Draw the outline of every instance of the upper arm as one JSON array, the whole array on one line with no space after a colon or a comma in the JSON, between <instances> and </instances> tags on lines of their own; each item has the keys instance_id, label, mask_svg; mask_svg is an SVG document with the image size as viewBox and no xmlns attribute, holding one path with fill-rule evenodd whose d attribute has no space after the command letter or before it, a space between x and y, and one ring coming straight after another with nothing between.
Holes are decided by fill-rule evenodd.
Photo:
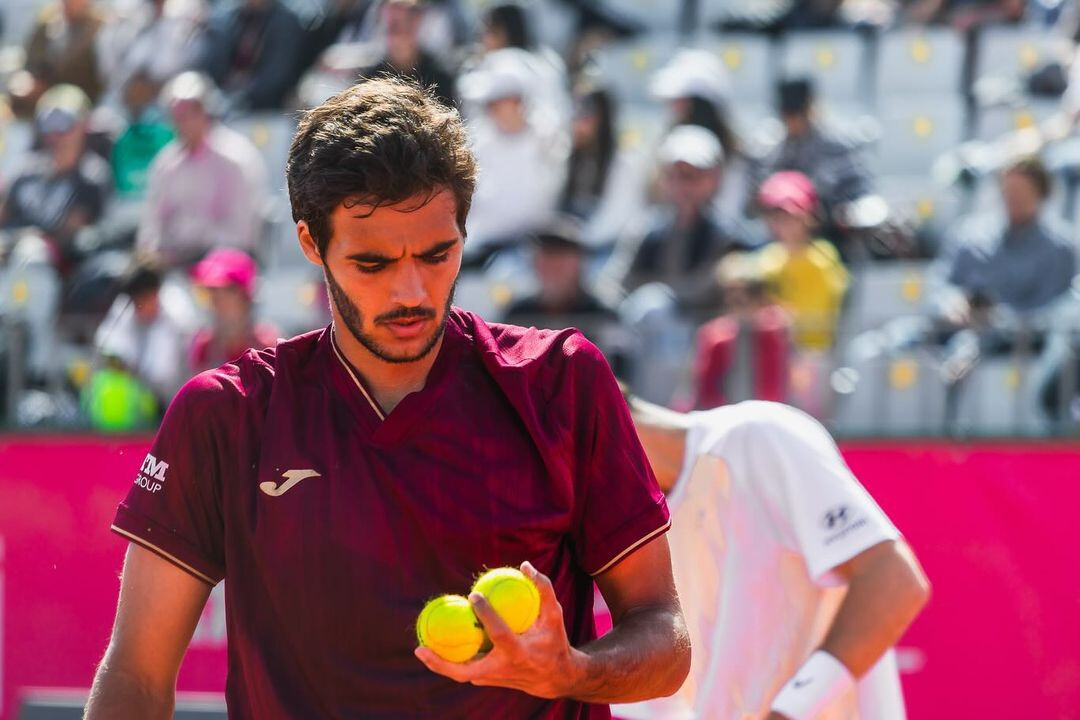
<instances>
[{"instance_id":1,"label":"upper arm","mask_svg":"<svg viewBox=\"0 0 1080 720\"><path fill-rule=\"evenodd\" d=\"M901 537L890 540L885 540L869 547L833 568L831 572L848 584L861 578L875 577L879 583L882 576L886 576L898 582L928 587L929 583L922 568L909 545Z\"/></svg>"},{"instance_id":2,"label":"upper arm","mask_svg":"<svg viewBox=\"0 0 1080 720\"><path fill-rule=\"evenodd\" d=\"M154 553L130 542L125 558L116 617L106 660L108 669L123 672L138 679L141 686L163 693L173 692L179 667L212 587Z\"/></svg>"},{"instance_id":3,"label":"upper arm","mask_svg":"<svg viewBox=\"0 0 1080 720\"><path fill-rule=\"evenodd\" d=\"M666 536L660 536L635 551L613 567L594 579L611 613L613 623L617 625L626 615L640 609L662 607L675 609L678 605L678 597L672 571L669 546Z\"/></svg>"}]
</instances>

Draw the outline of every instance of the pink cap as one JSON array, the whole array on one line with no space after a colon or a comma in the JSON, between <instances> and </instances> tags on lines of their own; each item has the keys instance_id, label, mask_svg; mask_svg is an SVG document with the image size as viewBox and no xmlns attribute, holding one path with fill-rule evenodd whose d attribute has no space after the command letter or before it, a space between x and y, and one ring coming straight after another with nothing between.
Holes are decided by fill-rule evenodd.
<instances>
[{"instance_id":1,"label":"pink cap","mask_svg":"<svg viewBox=\"0 0 1080 720\"><path fill-rule=\"evenodd\" d=\"M253 297L257 270L255 262L251 257L242 251L230 248L223 248L211 252L193 268L191 275L194 282L205 287L214 288L226 287L234 285L241 286L249 297Z\"/></svg>"},{"instance_id":2,"label":"pink cap","mask_svg":"<svg viewBox=\"0 0 1080 720\"><path fill-rule=\"evenodd\" d=\"M762 184L757 198L762 209L776 209L795 214L813 213L818 203L818 196L812 181L805 174L795 171L780 171L771 176Z\"/></svg>"}]
</instances>

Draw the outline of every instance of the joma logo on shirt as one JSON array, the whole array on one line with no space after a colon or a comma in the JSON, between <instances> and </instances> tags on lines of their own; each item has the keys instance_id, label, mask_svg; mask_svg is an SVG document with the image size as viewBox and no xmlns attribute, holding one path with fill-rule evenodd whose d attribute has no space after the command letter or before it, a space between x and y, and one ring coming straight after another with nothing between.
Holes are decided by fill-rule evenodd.
<instances>
[{"instance_id":1,"label":"joma logo on shirt","mask_svg":"<svg viewBox=\"0 0 1080 720\"><path fill-rule=\"evenodd\" d=\"M144 460L139 473L134 483L152 493L155 493L160 490L165 479L165 475L169 467L168 463L160 461L151 454L148 454Z\"/></svg>"}]
</instances>

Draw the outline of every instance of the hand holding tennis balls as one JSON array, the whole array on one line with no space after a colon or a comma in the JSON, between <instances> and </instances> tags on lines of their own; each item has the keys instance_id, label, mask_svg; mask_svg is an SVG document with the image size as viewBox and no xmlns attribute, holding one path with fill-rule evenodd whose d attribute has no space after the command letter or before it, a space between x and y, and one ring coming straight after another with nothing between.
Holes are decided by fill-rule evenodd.
<instances>
[{"instance_id":1,"label":"hand holding tennis balls","mask_svg":"<svg viewBox=\"0 0 1080 720\"><path fill-rule=\"evenodd\" d=\"M443 595L428 602L418 617L416 629L420 645L429 648L444 660L460 663L470 660L482 649L490 649L490 642L468 599L458 595ZM474 584L472 592L482 595L511 631L518 634L525 632L535 623L540 611L540 597L536 585L516 568L504 567L485 572Z\"/></svg>"},{"instance_id":2,"label":"hand holding tennis balls","mask_svg":"<svg viewBox=\"0 0 1080 720\"><path fill-rule=\"evenodd\" d=\"M461 683L512 688L543 698L564 697L588 675L588 655L570 646L562 610L550 580L527 562L521 565L521 573L505 568L487 573L479 579L468 599L476 618L480 621L491 643L490 651L468 662L447 661L430 647L418 647L414 654L431 670ZM514 630L518 628L526 628L520 635Z\"/></svg>"}]
</instances>

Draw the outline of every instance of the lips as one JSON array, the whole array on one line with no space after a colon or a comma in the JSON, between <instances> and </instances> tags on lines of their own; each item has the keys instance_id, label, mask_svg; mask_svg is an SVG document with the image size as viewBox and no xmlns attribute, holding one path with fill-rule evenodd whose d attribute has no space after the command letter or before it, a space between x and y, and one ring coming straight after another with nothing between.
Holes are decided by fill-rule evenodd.
<instances>
[{"instance_id":1,"label":"lips","mask_svg":"<svg viewBox=\"0 0 1080 720\"><path fill-rule=\"evenodd\" d=\"M422 334L427 328L430 321L428 318L408 318L404 319L391 321L384 323L393 335L399 339L409 339L414 338Z\"/></svg>"}]
</instances>

